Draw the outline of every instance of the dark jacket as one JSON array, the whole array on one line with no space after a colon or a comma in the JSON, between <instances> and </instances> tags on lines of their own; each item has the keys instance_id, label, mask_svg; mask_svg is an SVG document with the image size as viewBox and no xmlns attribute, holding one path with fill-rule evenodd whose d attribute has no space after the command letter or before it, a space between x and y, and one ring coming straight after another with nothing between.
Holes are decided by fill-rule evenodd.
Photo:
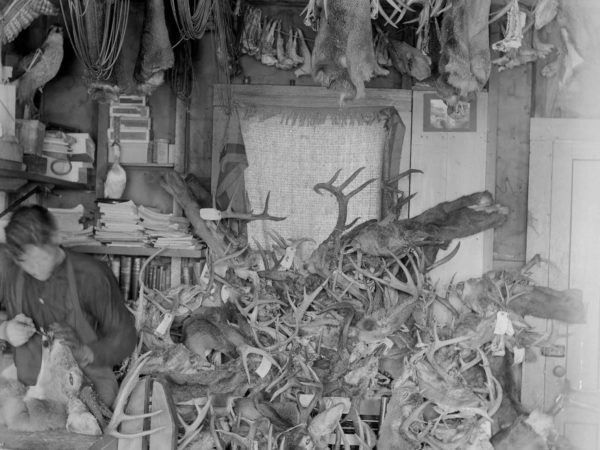
<instances>
[{"instance_id":1,"label":"dark jacket","mask_svg":"<svg viewBox=\"0 0 600 450\"><path fill-rule=\"evenodd\" d=\"M94 354L93 367L112 367L119 364L133 351L136 341L136 333L133 316L126 307L116 279L106 264L88 255L65 251L72 262L80 306L85 318L97 335L97 340L88 343ZM55 270L49 280L42 283L24 272L22 313L30 317L38 329L47 327L54 322L66 322L68 310L68 280L65 260ZM16 283L19 267L5 254L0 261L0 303L7 311L10 320L15 314ZM38 335L34 335L21 351L30 351L33 356L18 364L17 369L19 380L27 385L35 384L40 367L41 357L41 341Z\"/></svg>"}]
</instances>

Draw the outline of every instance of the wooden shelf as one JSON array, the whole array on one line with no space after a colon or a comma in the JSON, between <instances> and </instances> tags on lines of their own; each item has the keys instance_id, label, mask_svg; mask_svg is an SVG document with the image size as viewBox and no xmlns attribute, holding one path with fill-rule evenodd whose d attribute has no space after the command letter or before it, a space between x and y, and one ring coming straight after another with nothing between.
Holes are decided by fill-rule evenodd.
<instances>
[{"instance_id":1,"label":"wooden shelf","mask_svg":"<svg viewBox=\"0 0 600 450\"><path fill-rule=\"evenodd\" d=\"M83 183L72 182L50 177L40 174L23 171L4 169L0 169L0 178L5 178L26 180L31 182L35 182L53 185L58 188L81 190L91 189L91 187Z\"/></svg>"},{"instance_id":2,"label":"wooden shelf","mask_svg":"<svg viewBox=\"0 0 600 450\"><path fill-rule=\"evenodd\" d=\"M70 247L69 249L77 252L91 254L123 255L126 256L151 256L159 250L158 248L146 247L114 246L94 245L83 245ZM166 249L158 256L163 257L197 258L204 258L206 255L206 250L174 249Z\"/></svg>"},{"instance_id":3,"label":"wooden shelf","mask_svg":"<svg viewBox=\"0 0 600 450\"><path fill-rule=\"evenodd\" d=\"M166 163L162 164L158 163L120 163L122 167L126 168L131 168L154 169L170 169L174 168L174 164L172 163Z\"/></svg>"}]
</instances>

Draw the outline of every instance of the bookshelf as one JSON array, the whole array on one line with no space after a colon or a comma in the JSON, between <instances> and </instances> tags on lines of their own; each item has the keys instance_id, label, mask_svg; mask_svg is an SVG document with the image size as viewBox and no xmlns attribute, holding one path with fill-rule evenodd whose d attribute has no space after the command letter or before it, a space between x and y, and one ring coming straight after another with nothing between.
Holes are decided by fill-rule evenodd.
<instances>
[{"instance_id":1,"label":"bookshelf","mask_svg":"<svg viewBox=\"0 0 600 450\"><path fill-rule=\"evenodd\" d=\"M162 291L183 284L192 284L200 279L201 271L206 255L206 250L174 249L166 248L151 261L144 273L144 283L150 288L155 288ZM68 248L72 251L92 255L108 264L118 281L122 292L126 300L132 300L137 294L139 273L141 268L149 257L156 254L160 249L149 247L113 246L95 245L81 245Z\"/></svg>"},{"instance_id":2,"label":"bookshelf","mask_svg":"<svg viewBox=\"0 0 600 450\"><path fill-rule=\"evenodd\" d=\"M155 253L160 249L151 247L110 246L98 245L82 245L70 247L71 250L82 253L95 254L116 255L148 257ZM172 249L166 249L159 256L164 257L195 258L203 259L206 255L206 250Z\"/></svg>"},{"instance_id":3,"label":"bookshelf","mask_svg":"<svg viewBox=\"0 0 600 450\"><path fill-rule=\"evenodd\" d=\"M88 185L81 183L68 181L46 176L41 174L23 171L4 169L0 169L0 178L24 180L52 185L62 188L78 190L90 189Z\"/></svg>"},{"instance_id":4,"label":"bookshelf","mask_svg":"<svg viewBox=\"0 0 600 450\"><path fill-rule=\"evenodd\" d=\"M185 157L187 129L187 105L183 100L177 99L175 115L175 138L173 162L165 163L121 163L128 173L128 178L131 173L174 171L184 174L185 168ZM186 269L193 265L195 272L189 281L194 282L198 277L197 270L199 265L203 264L206 257L206 250L165 249L156 259L168 260L170 278L167 284L172 287L176 286L187 281L186 276ZM118 259L129 260L143 260L155 254L159 249L147 247L106 246L90 245L92 246L75 246L70 250L90 254L100 258L104 257L112 262ZM97 197L102 197L104 192L104 177L110 166L108 154L109 147L108 134L100 131L97 138L96 173L95 188ZM110 105L103 103L98 103L98 130L106 130L110 128ZM173 214L182 215L182 210L175 199L173 199Z\"/></svg>"}]
</instances>

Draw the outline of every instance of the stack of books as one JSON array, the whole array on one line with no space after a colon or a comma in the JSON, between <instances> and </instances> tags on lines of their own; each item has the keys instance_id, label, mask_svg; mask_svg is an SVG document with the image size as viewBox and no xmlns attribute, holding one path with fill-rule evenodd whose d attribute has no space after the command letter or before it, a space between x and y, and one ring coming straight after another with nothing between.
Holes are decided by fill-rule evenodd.
<instances>
[{"instance_id":1,"label":"stack of books","mask_svg":"<svg viewBox=\"0 0 600 450\"><path fill-rule=\"evenodd\" d=\"M173 214L169 214L161 213L155 209L147 207L139 206L138 213L147 239L147 243L154 247L160 248L197 249L201 248L200 243L190 232L190 223L187 218L174 216Z\"/></svg>"},{"instance_id":2,"label":"stack of books","mask_svg":"<svg viewBox=\"0 0 600 450\"><path fill-rule=\"evenodd\" d=\"M95 236L97 240L108 245L119 246L125 246L144 247L144 237L143 227L140 222L136 206L132 200L125 202L98 202L98 206L100 214L95 230Z\"/></svg>"},{"instance_id":3,"label":"stack of books","mask_svg":"<svg viewBox=\"0 0 600 450\"><path fill-rule=\"evenodd\" d=\"M100 243L93 238L93 227L87 227L86 229L81 221L84 213L84 206L80 204L72 208L48 208L55 220L57 226L59 241L62 246L67 247L71 247L77 245L100 245Z\"/></svg>"},{"instance_id":4,"label":"stack of books","mask_svg":"<svg viewBox=\"0 0 600 450\"><path fill-rule=\"evenodd\" d=\"M118 101L110 103L110 126L107 131L109 146L115 141L117 122L119 125L119 138L121 153L120 162L125 163L150 163L153 157L149 154L152 149L150 144L151 140L151 126L150 109L146 102L146 96L125 95L121 95ZM114 152L109 151L109 162L113 162L115 158ZM118 121L114 120L118 117Z\"/></svg>"}]
</instances>

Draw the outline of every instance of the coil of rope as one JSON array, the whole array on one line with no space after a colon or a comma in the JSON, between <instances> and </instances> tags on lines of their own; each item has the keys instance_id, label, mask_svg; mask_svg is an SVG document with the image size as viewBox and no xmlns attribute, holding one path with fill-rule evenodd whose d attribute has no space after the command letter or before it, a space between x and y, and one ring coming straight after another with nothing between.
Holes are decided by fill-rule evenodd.
<instances>
[{"instance_id":1,"label":"coil of rope","mask_svg":"<svg viewBox=\"0 0 600 450\"><path fill-rule=\"evenodd\" d=\"M213 4L213 0L171 0L171 4L174 18L177 27L183 40L198 39L202 38L205 32L212 13Z\"/></svg>"},{"instance_id":2,"label":"coil of rope","mask_svg":"<svg viewBox=\"0 0 600 450\"><path fill-rule=\"evenodd\" d=\"M64 0L59 2L67 33L78 59L83 63L90 78L95 81L108 79L120 53L123 44L128 18L130 0L104 0L100 1L90 0Z\"/></svg>"},{"instance_id":3,"label":"coil of rope","mask_svg":"<svg viewBox=\"0 0 600 450\"><path fill-rule=\"evenodd\" d=\"M173 67L168 71L168 75L171 87L173 91L179 99L186 100L191 97L193 88L194 76L192 62L192 57L191 42L187 40L184 41L174 49L175 53L175 62Z\"/></svg>"}]
</instances>

